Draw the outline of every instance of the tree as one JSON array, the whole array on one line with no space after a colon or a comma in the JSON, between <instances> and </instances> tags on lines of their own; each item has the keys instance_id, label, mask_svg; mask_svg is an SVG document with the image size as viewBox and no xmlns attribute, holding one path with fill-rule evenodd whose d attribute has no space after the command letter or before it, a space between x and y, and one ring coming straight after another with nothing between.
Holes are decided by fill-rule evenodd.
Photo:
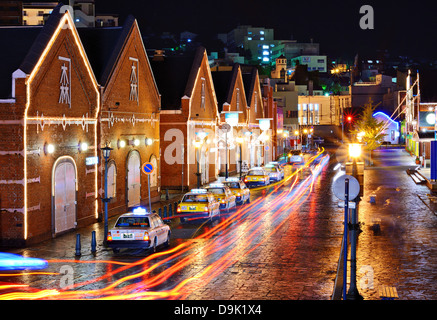
<instances>
[{"instance_id":1,"label":"tree","mask_svg":"<svg viewBox=\"0 0 437 320\"><path fill-rule=\"evenodd\" d=\"M356 122L354 128L351 132L353 134L357 137L361 137L361 142L365 144L365 149L369 151L370 159L370 164L373 165L372 156L372 151L378 148L384 141L384 137L387 135L383 132L384 130L385 124L383 121L379 121L373 117L374 111L377 106L373 106L371 98L369 98L369 103L365 105L362 114Z\"/></svg>"}]
</instances>

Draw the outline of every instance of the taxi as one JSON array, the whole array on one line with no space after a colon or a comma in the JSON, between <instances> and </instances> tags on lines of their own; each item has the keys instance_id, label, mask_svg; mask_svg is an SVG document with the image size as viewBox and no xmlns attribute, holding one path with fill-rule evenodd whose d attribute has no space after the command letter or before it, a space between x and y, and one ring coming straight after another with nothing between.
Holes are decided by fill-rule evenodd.
<instances>
[{"instance_id":1,"label":"taxi","mask_svg":"<svg viewBox=\"0 0 437 320\"><path fill-rule=\"evenodd\" d=\"M236 203L239 205L250 202L250 191L245 184L245 183L237 178L227 178L223 183L224 185L228 187L235 196L236 198Z\"/></svg>"},{"instance_id":2,"label":"taxi","mask_svg":"<svg viewBox=\"0 0 437 320\"><path fill-rule=\"evenodd\" d=\"M245 184L249 187L264 186L265 186L269 185L270 181L270 179L268 173L261 167L255 167L250 169L244 179Z\"/></svg>"},{"instance_id":3,"label":"taxi","mask_svg":"<svg viewBox=\"0 0 437 320\"><path fill-rule=\"evenodd\" d=\"M236 197L232 192L229 187L226 186L222 183L213 183L208 186L205 189L212 193L216 199L220 202L220 210L226 210L228 213L232 208L236 207Z\"/></svg>"},{"instance_id":4,"label":"taxi","mask_svg":"<svg viewBox=\"0 0 437 320\"><path fill-rule=\"evenodd\" d=\"M220 212L220 205L212 193L205 189L193 189L184 195L176 210L176 216L180 217L181 222L200 219L212 220L214 217L219 216Z\"/></svg>"},{"instance_id":5,"label":"taxi","mask_svg":"<svg viewBox=\"0 0 437 320\"><path fill-rule=\"evenodd\" d=\"M156 252L156 248L160 245L168 246L169 244L171 231L169 226L163 223L163 222L157 213L148 213L144 208L138 207L133 210L133 212L122 214L117 220L113 228L108 232L107 239L107 246L113 249L114 253L118 253L120 248L131 248L150 249L154 252Z\"/></svg>"},{"instance_id":6,"label":"taxi","mask_svg":"<svg viewBox=\"0 0 437 320\"><path fill-rule=\"evenodd\" d=\"M284 171L279 167L273 164L266 164L268 165L264 166L264 170L268 173L270 180L273 181L277 182L283 179L284 177Z\"/></svg>"}]
</instances>

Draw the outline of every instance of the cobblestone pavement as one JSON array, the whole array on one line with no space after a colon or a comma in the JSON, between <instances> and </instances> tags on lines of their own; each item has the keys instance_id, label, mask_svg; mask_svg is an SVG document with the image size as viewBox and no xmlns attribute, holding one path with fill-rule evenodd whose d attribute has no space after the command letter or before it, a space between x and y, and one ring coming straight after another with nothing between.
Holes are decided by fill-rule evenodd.
<instances>
[{"instance_id":1,"label":"cobblestone pavement","mask_svg":"<svg viewBox=\"0 0 437 320\"><path fill-rule=\"evenodd\" d=\"M362 232L359 236L357 254L357 280L362 279L362 284L358 283L358 288L364 299L369 300L379 299L378 288L383 285L396 287L400 300L437 300L437 215L421 199L427 199L431 191L424 185L418 185L406 174L406 168L415 167L412 157L402 149L380 149L375 151L373 156L374 166L365 169L364 195L359 207L359 221L363 223ZM370 197L373 193L376 197L376 203L370 203Z\"/></svg>"},{"instance_id":2,"label":"cobblestone pavement","mask_svg":"<svg viewBox=\"0 0 437 320\"><path fill-rule=\"evenodd\" d=\"M330 300L332 296L343 234L343 209L337 206L338 201L331 191L331 186L336 162L333 156L332 161L315 181L312 191L308 192L297 202L292 204L294 198L292 194L280 200L281 190L267 194L253 192L252 203L258 196L265 196L256 206L257 216L252 210L222 231L209 238L194 238L216 226L219 222L201 227L194 225L179 225L176 221L172 222L173 237L170 248L192 241L192 246L185 254L161 265L150 273L134 281L146 280L183 261L187 257L195 257L155 290L170 290L187 279L192 280L185 286L181 298L191 300ZM357 262L357 276L359 293L367 300L379 300L378 287L383 285L396 286L400 299L406 300L436 299L437 268L436 263L436 214L420 199L426 199L429 189L425 186L415 184L405 171L412 163L412 158L400 149L377 150L374 155L375 166L365 169L365 192L359 207L359 218L362 230L358 239ZM59 273L61 266L68 265L74 267L74 283L84 283L121 267L113 264L94 263L109 260L123 262L136 262L145 256L126 255L116 256L102 246L103 224L96 224L76 231L82 235L82 256L75 258L75 232L29 248L10 251L28 256L49 259L62 259L61 263L51 263L48 271ZM50 276L32 275L9 277L2 277L0 281L12 283L25 283L37 289L59 288L63 275L55 274ZM147 263L134 267L96 283L90 283L83 288L89 289L102 288L127 275L142 271L163 259L159 257ZM96 255L90 253L91 230L97 231L98 246ZM371 204L368 197L373 193L376 197L376 203ZM202 276L206 270L212 273L207 277ZM212 265L214 270L207 269Z\"/></svg>"}]
</instances>

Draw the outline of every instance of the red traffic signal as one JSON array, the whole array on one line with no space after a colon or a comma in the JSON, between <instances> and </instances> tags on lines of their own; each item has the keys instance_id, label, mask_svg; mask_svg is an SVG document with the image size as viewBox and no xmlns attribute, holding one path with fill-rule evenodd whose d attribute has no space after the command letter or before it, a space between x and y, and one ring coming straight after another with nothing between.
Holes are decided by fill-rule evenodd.
<instances>
[{"instance_id":1,"label":"red traffic signal","mask_svg":"<svg viewBox=\"0 0 437 320\"><path fill-rule=\"evenodd\" d=\"M352 116L347 116L347 122L350 122L348 123L352 122L352 118L353 120Z\"/></svg>"}]
</instances>

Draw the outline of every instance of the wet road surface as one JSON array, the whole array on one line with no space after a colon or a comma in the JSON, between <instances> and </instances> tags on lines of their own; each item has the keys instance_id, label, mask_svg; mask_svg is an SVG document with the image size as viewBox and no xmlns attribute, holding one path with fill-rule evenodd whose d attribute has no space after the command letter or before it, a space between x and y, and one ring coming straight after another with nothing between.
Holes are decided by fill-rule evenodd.
<instances>
[{"instance_id":1,"label":"wet road surface","mask_svg":"<svg viewBox=\"0 0 437 320\"><path fill-rule=\"evenodd\" d=\"M170 248L161 250L155 255L133 252L117 255L102 246L100 238L96 255L90 254L90 245L85 235L82 244L82 256L75 258L74 239L76 234L67 235L33 247L13 251L26 256L49 259L49 268L36 273L18 272L14 274L0 273L0 285L17 285L0 291L0 298L15 299L39 298L44 299L87 299L101 298L118 299L259 300L328 300L332 297L343 232L343 209L337 206L338 201L331 191L332 180L335 174L336 158L332 155L331 160L314 178L308 170L293 176L280 187L262 191L252 191L251 203L211 223L194 223L182 224L172 221L172 237ZM436 228L437 220L435 212L418 197L428 198L429 189L422 185L416 185L404 171L413 163L403 150L387 150L374 152L375 165L365 169L365 192L358 208L362 231L358 237L357 266L358 289L365 300L379 300L378 289L381 285L396 286L400 300L436 299ZM97 230L98 235L102 234L102 224L97 224L86 230ZM376 204L369 203L370 194L376 195Z\"/></svg>"}]
</instances>

